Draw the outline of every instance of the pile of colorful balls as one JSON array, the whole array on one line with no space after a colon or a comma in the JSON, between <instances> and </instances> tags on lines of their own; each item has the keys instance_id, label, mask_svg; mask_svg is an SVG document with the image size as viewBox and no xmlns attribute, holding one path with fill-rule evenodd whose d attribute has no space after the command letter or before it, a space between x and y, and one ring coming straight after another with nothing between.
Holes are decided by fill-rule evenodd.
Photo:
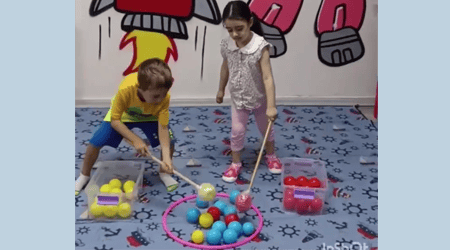
<instances>
[{"instance_id":1,"label":"pile of colorful balls","mask_svg":"<svg viewBox=\"0 0 450 250\"><path fill-rule=\"evenodd\" d=\"M255 230L253 224L249 222L241 223L237 213L236 207L234 206L236 198L241 192L234 190L230 193L229 205L222 200L217 200L211 207L208 201L203 201L198 198L196 200L196 204L197 208L189 208L186 214L187 221L192 224L199 224L204 229L210 229L204 233L202 230L195 230L191 236L191 242L198 244L203 244L206 238L206 243L210 245L222 245L235 243L241 237L247 237L253 234ZM202 213L199 209L205 210L207 211Z\"/></svg>"}]
</instances>

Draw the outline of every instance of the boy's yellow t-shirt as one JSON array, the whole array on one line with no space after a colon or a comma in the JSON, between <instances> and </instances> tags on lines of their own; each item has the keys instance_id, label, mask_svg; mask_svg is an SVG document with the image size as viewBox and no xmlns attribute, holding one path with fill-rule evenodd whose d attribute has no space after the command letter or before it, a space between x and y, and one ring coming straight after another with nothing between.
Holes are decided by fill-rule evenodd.
<instances>
[{"instance_id":1,"label":"boy's yellow t-shirt","mask_svg":"<svg viewBox=\"0 0 450 250\"><path fill-rule=\"evenodd\" d=\"M137 73L133 73L125 77L119 87L117 94L111 99L111 106L107 114L103 120L109 122L112 120L120 120L123 122L141 122L158 121L162 126L167 126L169 122L169 110L170 96L169 92L161 103L155 104L146 103L141 101L137 94L138 86Z\"/></svg>"}]
</instances>

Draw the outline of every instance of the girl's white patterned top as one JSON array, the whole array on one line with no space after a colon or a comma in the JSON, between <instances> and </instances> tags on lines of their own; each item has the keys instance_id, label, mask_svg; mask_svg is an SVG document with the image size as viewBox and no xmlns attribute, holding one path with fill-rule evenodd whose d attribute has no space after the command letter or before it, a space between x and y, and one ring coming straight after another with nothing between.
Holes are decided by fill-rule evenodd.
<instances>
[{"instance_id":1,"label":"girl's white patterned top","mask_svg":"<svg viewBox=\"0 0 450 250\"><path fill-rule=\"evenodd\" d=\"M227 60L228 64L229 72L228 84L232 101L237 109L253 109L258 107L265 102L266 96L264 84L262 78L262 73L260 63L259 61L261 57L263 49L267 46L273 46L260 36L252 31L253 35L250 42L244 48L238 48L234 40L229 37L222 40L220 45L223 58Z\"/></svg>"}]
</instances>

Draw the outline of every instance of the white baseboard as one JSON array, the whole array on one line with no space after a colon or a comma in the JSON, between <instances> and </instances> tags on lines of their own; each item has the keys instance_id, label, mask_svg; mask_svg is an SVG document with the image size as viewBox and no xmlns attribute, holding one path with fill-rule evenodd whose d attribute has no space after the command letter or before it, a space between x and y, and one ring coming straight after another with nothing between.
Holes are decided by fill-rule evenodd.
<instances>
[{"instance_id":1,"label":"white baseboard","mask_svg":"<svg viewBox=\"0 0 450 250\"><path fill-rule=\"evenodd\" d=\"M374 96L353 97L329 97L325 96L323 97L317 96L311 97L302 96L298 97L277 97L277 105L306 106L352 106L357 104L361 106L373 106L375 98ZM208 106L218 106L214 98L171 98L171 107ZM79 99L75 101L75 107L83 107L106 108L110 106L110 99ZM225 98L223 105L230 105L231 103L230 98Z\"/></svg>"}]
</instances>

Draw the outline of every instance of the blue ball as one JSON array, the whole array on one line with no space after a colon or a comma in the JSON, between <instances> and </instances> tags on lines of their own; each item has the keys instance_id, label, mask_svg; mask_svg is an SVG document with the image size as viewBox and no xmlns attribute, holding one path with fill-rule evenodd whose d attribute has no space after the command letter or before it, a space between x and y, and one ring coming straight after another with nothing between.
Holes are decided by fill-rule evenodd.
<instances>
[{"instance_id":1,"label":"blue ball","mask_svg":"<svg viewBox=\"0 0 450 250\"><path fill-rule=\"evenodd\" d=\"M219 230L215 229L211 229L213 230L209 230L206 236L206 240L208 244L212 245L216 245L220 244L222 238L222 234Z\"/></svg>"},{"instance_id":2,"label":"blue ball","mask_svg":"<svg viewBox=\"0 0 450 250\"><path fill-rule=\"evenodd\" d=\"M223 239L226 244L231 244L236 242L238 237L238 236L235 230L231 229L226 229L223 234Z\"/></svg>"},{"instance_id":3,"label":"blue ball","mask_svg":"<svg viewBox=\"0 0 450 250\"><path fill-rule=\"evenodd\" d=\"M248 222L246 222L245 224L244 222L242 229L243 227L243 231L245 235L245 236L249 236L254 233L255 229L252 223Z\"/></svg>"},{"instance_id":4,"label":"blue ball","mask_svg":"<svg viewBox=\"0 0 450 250\"><path fill-rule=\"evenodd\" d=\"M236 207L235 207L231 205L227 206L224 210L224 215L226 216L230 214L237 214L237 210Z\"/></svg>"},{"instance_id":5,"label":"blue ball","mask_svg":"<svg viewBox=\"0 0 450 250\"><path fill-rule=\"evenodd\" d=\"M197 197L196 202L197 207L202 208L207 208L209 206L209 202L207 201L203 201L198 198L200 197Z\"/></svg>"},{"instance_id":6,"label":"blue ball","mask_svg":"<svg viewBox=\"0 0 450 250\"><path fill-rule=\"evenodd\" d=\"M224 213L224 211L227 206L228 205L224 202L220 200L218 200L218 201L214 203L214 206L218 208L221 212L223 215Z\"/></svg>"},{"instance_id":7,"label":"blue ball","mask_svg":"<svg viewBox=\"0 0 450 250\"><path fill-rule=\"evenodd\" d=\"M221 235L227 228L226 224L222 221L217 221L213 223L212 229L214 229L220 231Z\"/></svg>"},{"instance_id":8,"label":"blue ball","mask_svg":"<svg viewBox=\"0 0 450 250\"><path fill-rule=\"evenodd\" d=\"M233 190L232 192L231 190L230 197L230 202L231 204L235 204L236 197L241 193L237 190Z\"/></svg>"},{"instance_id":9,"label":"blue ball","mask_svg":"<svg viewBox=\"0 0 450 250\"><path fill-rule=\"evenodd\" d=\"M231 222L228 226L228 229L232 229L236 231L237 235L237 237L240 237L243 233L243 228L241 224L237 221L235 221Z\"/></svg>"},{"instance_id":10,"label":"blue ball","mask_svg":"<svg viewBox=\"0 0 450 250\"><path fill-rule=\"evenodd\" d=\"M195 208L192 208L188 209L188 210L186 214L186 218L189 223L197 223L198 221L198 219L200 215L201 214L199 210Z\"/></svg>"}]
</instances>

